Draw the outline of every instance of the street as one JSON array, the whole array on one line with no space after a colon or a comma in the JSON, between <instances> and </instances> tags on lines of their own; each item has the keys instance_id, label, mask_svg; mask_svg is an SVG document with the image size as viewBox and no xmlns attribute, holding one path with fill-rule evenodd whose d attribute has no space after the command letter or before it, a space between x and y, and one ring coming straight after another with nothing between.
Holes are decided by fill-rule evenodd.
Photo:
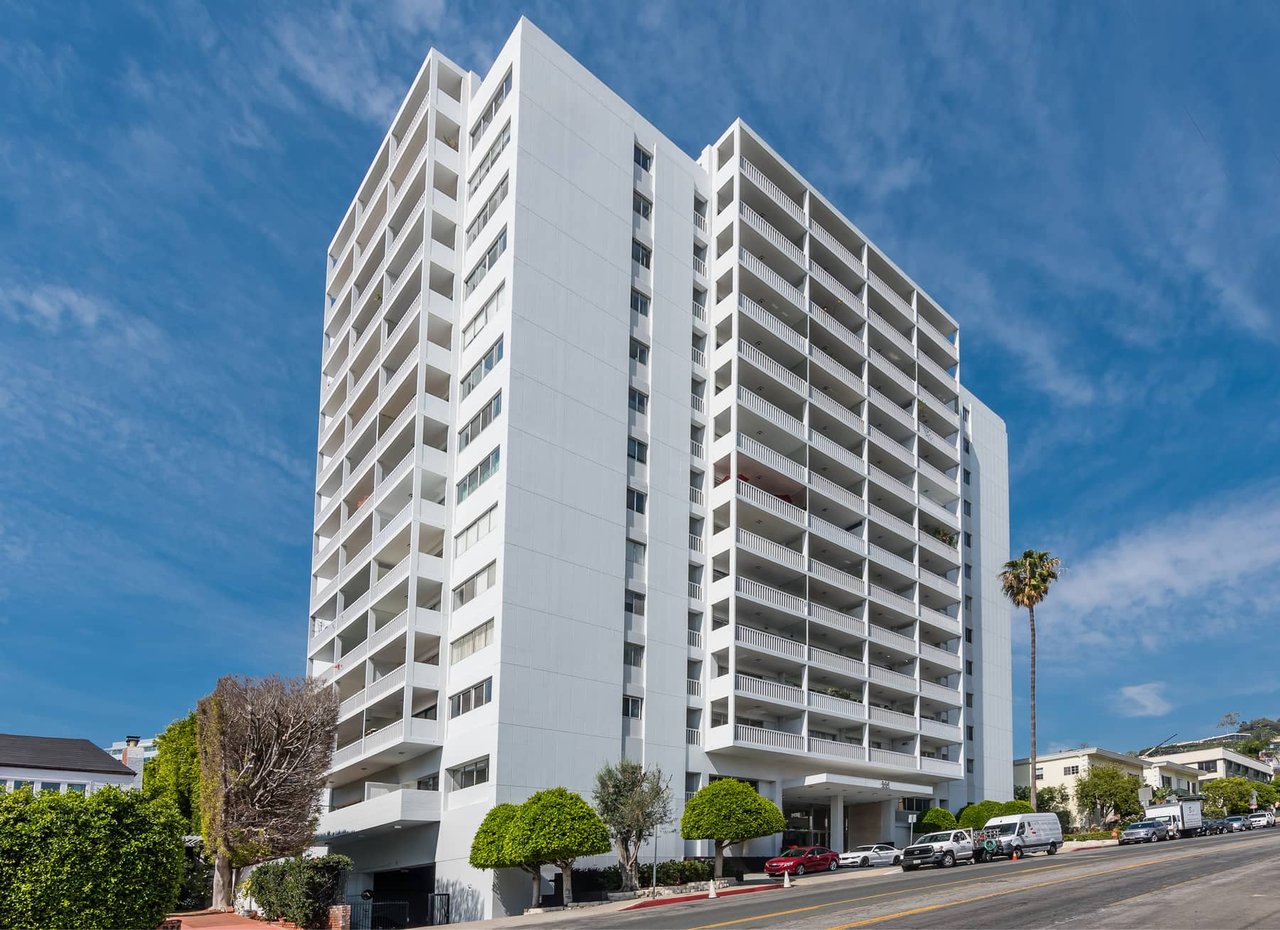
<instances>
[{"instance_id":1,"label":"street","mask_svg":"<svg viewBox=\"0 0 1280 930\"><path fill-rule=\"evenodd\" d=\"M859 869L801 880L795 888L629 912L562 914L560 923L613 928L670 928L674 930L748 930L768 927L841 929L870 926L890 928L1023 928L1065 925L1114 928L1163 928L1280 927L1280 891L1274 883L1275 861L1280 849L1280 828L1261 831L1181 840L1151 845L1082 850L1052 857L1037 855L1018 862L1001 861L905 875L896 870L871 873ZM545 922L503 921L504 927L546 926Z\"/></svg>"}]
</instances>

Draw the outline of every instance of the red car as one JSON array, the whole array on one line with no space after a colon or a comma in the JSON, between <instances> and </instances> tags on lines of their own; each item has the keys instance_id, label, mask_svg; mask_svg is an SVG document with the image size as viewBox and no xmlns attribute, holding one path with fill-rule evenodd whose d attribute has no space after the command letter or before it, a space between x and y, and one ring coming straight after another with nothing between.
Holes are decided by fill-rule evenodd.
<instances>
[{"instance_id":1,"label":"red car","mask_svg":"<svg viewBox=\"0 0 1280 930\"><path fill-rule=\"evenodd\" d=\"M765 871L768 876L775 877L789 872L794 875L802 875L808 872L834 871L839 868L839 854L823 846L791 848L766 862Z\"/></svg>"}]
</instances>

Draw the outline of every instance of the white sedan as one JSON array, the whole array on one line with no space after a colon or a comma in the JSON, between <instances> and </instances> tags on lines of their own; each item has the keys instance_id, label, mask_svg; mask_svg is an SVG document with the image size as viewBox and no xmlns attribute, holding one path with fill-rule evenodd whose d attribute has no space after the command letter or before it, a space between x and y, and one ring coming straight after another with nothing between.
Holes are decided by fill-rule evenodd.
<instances>
[{"instance_id":1,"label":"white sedan","mask_svg":"<svg viewBox=\"0 0 1280 930\"><path fill-rule=\"evenodd\" d=\"M839 860L841 867L872 867L878 865L900 865L902 852L890 844L875 844L859 846L849 851L841 853Z\"/></svg>"}]
</instances>

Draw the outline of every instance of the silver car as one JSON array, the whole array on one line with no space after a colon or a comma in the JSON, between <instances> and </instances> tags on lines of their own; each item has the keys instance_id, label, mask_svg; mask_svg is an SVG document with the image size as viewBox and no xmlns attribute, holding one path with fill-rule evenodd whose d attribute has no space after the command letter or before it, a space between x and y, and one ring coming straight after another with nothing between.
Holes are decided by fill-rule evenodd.
<instances>
[{"instance_id":1,"label":"silver car","mask_svg":"<svg viewBox=\"0 0 1280 930\"><path fill-rule=\"evenodd\" d=\"M901 851L890 844L875 844L859 846L840 854L840 866L845 867L871 867L879 865L899 865L901 861Z\"/></svg>"},{"instance_id":2,"label":"silver car","mask_svg":"<svg viewBox=\"0 0 1280 930\"><path fill-rule=\"evenodd\" d=\"M1157 820L1144 820L1133 823L1122 832L1119 839L1119 845L1126 845L1132 843L1149 843L1169 839L1169 828L1165 822Z\"/></svg>"}]
</instances>

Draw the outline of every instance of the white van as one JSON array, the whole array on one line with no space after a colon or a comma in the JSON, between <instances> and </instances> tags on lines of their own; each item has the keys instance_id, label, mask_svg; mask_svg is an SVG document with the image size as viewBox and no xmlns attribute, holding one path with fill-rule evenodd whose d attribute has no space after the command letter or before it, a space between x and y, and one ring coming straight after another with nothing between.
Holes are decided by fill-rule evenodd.
<instances>
[{"instance_id":1,"label":"white van","mask_svg":"<svg viewBox=\"0 0 1280 930\"><path fill-rule=\"evenodd\" d=\"M1006 856L1012 859L1020 859L1027 853L1042 851L1054 856L1062 844L1063 840L1060 821L1055 813L1025 813L991 818L982 829L980 841L975 837L975 845L979 847L983 859Z\"/></svg>"}]
</instances>

